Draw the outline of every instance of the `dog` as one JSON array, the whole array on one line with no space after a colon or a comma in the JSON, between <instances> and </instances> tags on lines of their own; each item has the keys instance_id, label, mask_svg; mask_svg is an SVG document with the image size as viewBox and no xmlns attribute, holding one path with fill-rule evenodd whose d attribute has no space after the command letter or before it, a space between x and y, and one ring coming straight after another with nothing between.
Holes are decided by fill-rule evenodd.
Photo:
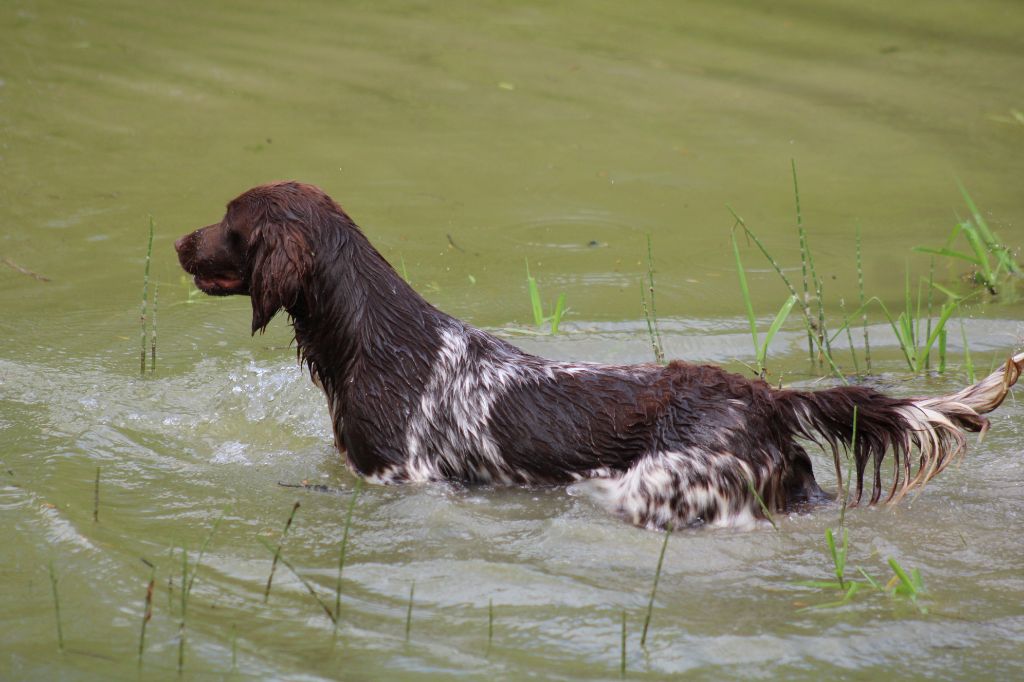
<instances>
[{"instance_id":1,"label":"dog","mask_svg":"<svg viewBox=\"0 0 1024 682\"><path fill-rule=\"evenodd\" d=\"M552 361L533 355L438 310L413 290L391 267L342 208L315 185L279 182L253 187L230 202L222 220L178 239L175 246L181 264L202 291L215 296L249 295L252 306L252 333L262 332L282 308L291 319L300 360L326 395L336 444L358 476L379 484L436 481L507 485L578 484L632 524L653 529L699 525L743 527L758 523L768 514L833 499L816 483L810 458L798 438L831 450L842 489L841 451L852 456L857 478L852 504L860 503L870 463L870 505L883 496L882 465L887 453L892 452L892 475L886 502L895 502L933 477L966 451L963 430L984 433L989 423L982 415L998 407L1024 368L1024 352L987 378L950 396L917 399L895 398L863 386L843 386L814 391L785 390L711 366L685 363L618 365Z\"/></svg>"}]
</instances>

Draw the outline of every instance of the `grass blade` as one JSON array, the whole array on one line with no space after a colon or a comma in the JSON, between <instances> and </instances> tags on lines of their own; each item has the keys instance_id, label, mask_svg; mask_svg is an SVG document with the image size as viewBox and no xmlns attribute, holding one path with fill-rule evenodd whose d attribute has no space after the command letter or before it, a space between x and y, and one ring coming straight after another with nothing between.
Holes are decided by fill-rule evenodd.
<instances>
[{"instance_id":1,"label":"grass blade","mask_svg":"<svg viewBox=\"0 0 1024 682\"><path fill-rule=\"evenodd\" d=\"M58 647L59 653L64 654L64 644L61 619L58 585L58 580L52 559L49 563L49 574L54 602Z\"/></svg>"},{"instance_id":2,"label":"grass blade","mask_svg":"<svg viewBox=\"0 0 1024 682\"><path fill-rule=\"evenodd\" d=\"M652 616L654 602L669 538L672 531L671 526L667 526L664 532L664 538L657 565L646 615L643 627L641 641L641 647L645 646L649 626Z\"/></svg>"},{"instance_id":3,"label":"grass blade","mask_svg":"<svg viewBox=\"0 0 1024 682\"><path fill-rule=\"evenodd\" d=\"M565 292L559 294L558 298L555 305L554 312L551 318L551 333L556 334L558 333L560 322L565 311Z\"/></svg>"},{"instance_id":4,"label":"grass blade","mask_svg":"<svg viewBox=\"0 0 1024 682\"><path fill-rule=\"evenodd\" d=\"M256 538L270 553L276 556L280 563L284 564L300 582L314 599L332 622L336 624L336 616L332 613L330 608L320 597L314 588L280 552L280 547L275 548L263 538Z\"/></svg>"},{"instance_id":5,"label":"grass blade","mask_svg":"<svg viewBox=\"0 0 1024 682\"><path fill-rule=\"evenodd\" d=\"M144 376L146 367L147 333L146 324L148 296L148 291L155 225L152 216L149 216L149 234L147 250L145 262L140 321L141 354L140 359L140 374Z\"/></svg>"},{"instance_id":6,"label":"grass blade","mask_svg":"<svg viewBox=\"0 0 1024 682\"><path fill-rule=\"evenodd\" d=\"M768 348L772 340L788 317L792 309L796 302L796 298L791 295L779 310L770 326L758 355L758 362L759 366L764 367L766 362L766 356Z\"/></svg>"},{"instance_id":7,"label":"grass blade","mask_svg":"<svg viewBox=\"0 0 1024 682\"><path fill-rule=\"evenodd\" d=\"M537 283L534 277L530 273L528 260L527 258L526 263L527 280L533 316L535 325L539 327L543 325L544 321L543 310L541 300Z\"/></svg>"},{"instance_id":8,"label":"grass blade","mask_svg":"<svg viewBox=\"0 0 1024 682\"><path fill-rule=\"evenodd\" d=\"M352 517L355 505L363 484L363 479L359 478L350 500L345 519L342 541L340 546L338 572L336 585L335 614L336 620L335 625L340 619L340 615L342 584L342 577L346 556L347 546Z\"/></svg>"},{"instance_id":9,"label":"grass blade","mask_svg":"<svg viewBox=\"0 0 1024 682\"><path fill-rule=\"evenodd\" d=\"M296 501L293 506L285 525L278 543L277 549L274 554L271 570L266 584L264 598L264 604L268 603L270 593L273 579L284 541L292 524L295 514L301 505L299 501Z\"/></svg>"},{"instance_id":10,"label":"grass blade","mask_svg":"<svg viewBox=\"0 0 1024 682\"><path fill-rule=\"evenodd\" d=\"M408 642L410 638L411 628L413 607L415 587L415 580L413 580L411 585L408 602L405 627L405 638Z\"/></svg>"},{"instance_id":11,"label":"grass blade","mask_svg":"<svg viewBox=\"0 0 1024 682\"><path fill-rule=\"evenodd\" d=\"M143 616L140 628L140 634L138 650L138 666L142 667L145 647L145 640L147 624L152 619L152 607L155 584L155 580L156 568L143 558L143 562L150 566L151 570L150 579L147 586L144 604L144 609Z\"/></svg>"},{"instance_id":12,"label":"grass blade","mask_svg":"<svg viewBox=\"0 0 1024 682\"><path fill-rule=\"evenodd\" d=\"M745 306L755 354L758 359L758 373L762 372L760 360L761 353L755 315L749 288L741 258L735 230L735 228L732 233L732 242L735 261L741 292ZM795 296L791 295L790 299L795 300Z\"/></svg>"},{"instance_id":13,"label":"grass blade","mask_svg":"<svg viewBox=\"0 0 1024 682\"><path fill-rule=\"evenodd\" d=\"M621 617L621 637L620 660L620 676L624 678L626 674L627 634L626 626L627 620L626 611L623 609Z\"/></svg>"}]
</instances>

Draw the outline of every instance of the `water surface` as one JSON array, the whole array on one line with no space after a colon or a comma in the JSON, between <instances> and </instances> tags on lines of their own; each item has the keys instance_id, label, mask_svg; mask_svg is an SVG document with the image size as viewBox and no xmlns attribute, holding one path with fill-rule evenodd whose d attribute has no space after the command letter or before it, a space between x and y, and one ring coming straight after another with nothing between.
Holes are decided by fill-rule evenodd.
<instances>
[{"instance_id":1,"label":"water surface","mask_svg":"<svg viewBox=\"0 0 1024 682\"><path fill-rule=\"evenodd\" d=\"M653 679L684 673L694 677L1012 677L1024 663L1024 587L1018 531L1024 512L1024 405L1012 399L997 413L986 441L907 504L849 513L851 564L887 581L889 556L921 571L928 590L924 614L907 602L864 592L843 609L800 610L837 597L793 584L831 575L822 534L837 522L836 508L779 518L780 532L680 532L669 543L646 651L638 639L662 536L625 525L561 489L366 488L355 507L337 632L295 576L280 566L268 604L262 597L271 558L259 539L276 542L292 504L301 501L284 555L332 606L345 509L355 482L334 451L322 397L297 367L285 320L250 340L248 300L192 297L170 247L179 234L219 219L225 202L252 184L285 177L319 184L340 201L387 257L437 306L540 354L561 358L640 363L652 357L638 297L650 233L657 272L657 307L669 356L742 367L753 358L730 250L731 205L790 269L798 265L791 159L798 167L802 211L833 315L856 298L855 235L861 231L867 292L899 309L907 266L915 280L929 269L913 245L940 245L964 208L954 180L965 183L993 227L1013 247L1024 243L1020 184L1024 129L1013 113L1024 109L1024 12L1016 2L403 3L139 3L10 0L0 12L0 256L51 281L0 266L0 575L3 579L0 678L134 678L148 561L157 567L154 615L147 632L143 677L170 677L178 666L182 546L193 562L216 524L196 575L188 611L185 671L196 678L242 677L387 679L432 677L591 679L618 676L621 616L627 612L628 674ZM909 376L881 315L872 313L874 384L903 396L956 390L965 381L958 320L949 341L951 369L943 376ZM973 361L984 371L1021 345L1024 306L1007 295L963 308ZM149 215L157 223L152 280L159 284L157 372L138 377L138 318ZM558 337L534 334L523 266L527 257L548 306L563 291L571 308ZM773 371L788 382L813 383L795 316L772 349ZM787 294L768 264L743 246L763 329ZM48 563L59 575L65 653L58 654ZM961 286L961 264L938 263L935 276L948 286ZM92 521L96 467L102 469L100 520ZM416 581L410 638L405 637L408 594ZM327 485L331 492L304 492L278 483ZM829 486L828 458L819 456L815 469ZM488 603L493 604L494 637L488 644Z\"/></svg>"}]
</instances>

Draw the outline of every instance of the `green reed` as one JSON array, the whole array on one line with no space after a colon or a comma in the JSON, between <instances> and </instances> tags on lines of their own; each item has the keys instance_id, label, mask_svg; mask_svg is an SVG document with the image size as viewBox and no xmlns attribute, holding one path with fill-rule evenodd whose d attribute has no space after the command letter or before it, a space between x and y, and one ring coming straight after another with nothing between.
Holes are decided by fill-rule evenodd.
<instances>
[{"instance_id":1,"label":"green reed","mask_svg":"<svg viewBox=\"0 0 1024 682\"><path fill-rule=\"evenodd\" d=\"M972 384L976 382L976 378L974 366L971 355L963 319L961 316L959 322L963 345L964 351L964 358L965 370L967 374L968 381Z\"/></svg>"},{"instance_id":2,"label":"green reed","mask_svg":"<svg viewBox=\"0 0 1024 682\"><path fill-rule=\"evenodd\" d=\"M95 477L93 503L93 522L96 523L99 521L100 490L100 480L101 468L97 466Z\"/></svg>"},{"instance_id":3,"label":"green reed","mask_svg":"<svg viewBox=\"0 0 1024 682\"><path fill-rule=\"evenodd\" d=\"M488 643L487 647L489 652L491 648L493 640L494 628L494 617L493 598L489 598L488 605Z\"/></svg>"},{"instance_id":4,"label":"green reed","mask_svg":"<svg viewBox=\"0 0 1024 682\"><path fill-rule=\"evenodd\" d=\"M858 226L856 230L856 265L858 284L858 290L860 307L862 312L863 336L864 343L865 369L866 373L871 374L871 364L870 345L868 327L868 320L865 296L860 227Z\"/></svg>"},{"instance_id":5,"label":"green reed","mask_svg":"<svg viewBox=\"0 0 1024 682\"><path fill-rule=\"evenodd\" d=\"M734 232L737 228L742 229L745 236L753 242L771 265L800 307L811 348L811 362L814 363L814 349L816 345L820 357L826 361L833 375L842 383L847 383L846 379L832 357L830 346L826 344L826 339L817 332L822 327L815 319L806 296L802 298L782 267L757 236L747 225L744 219L731 208L727 206L735 221L733 228Z\"/></svg>"},{"instance_id":6,"label":"green reed","mask_svg":"<svg viewBox=\"0 0 1024 682\"><path fill-rule=\"evenodd\" d=\"M915 568L908 573L895 558L888 556L887 561L894 574L894 578L891 582L892 586L891 590L894 597L902 597L907 599L922 613L927 613L927 609L922 606L918 601L920 594L924 592L924 585L919 570Z\"/></svg>"},{"instance_id":7,"label":"green reed","mask_svg":"<svg viewBox=\"0 0 1024 682\"><path fill-rule=\"evenodd\" d=\"M153 610L153 599L155 587L156 566L144 558L140 559L151 569L150 578L147 584L144 602L143 614L140 627L140 632L138 650L138 666L142 667L145 648L146 629L149 622L152 618Z\"/></svg>"},{"instance_id":8,"label":"green reed","mask_svg":"<svg viewBox=\"0 0 1024 682\"><path fill-rule=\"evenodd\" d=\"M537 282L530 272L528 258L526 264L526 273L529 293L534 323L537 327L543 327L545 323L550 323L550 333L553 335L558 333L560 324L565 312L565 293L560 293L556 300L552 314L548 316L544 316L544 310Z\"/></svg>"},{"instance_id":9,"label":"green reed","mask_svg":"<svg viewBox=\"0 0 1024 682\"><path fill-rule=\"evenodd\" d=\"M225 510L214 523L200 546L194 566L190 570L188 551L186 545L182 544L182 571L180 595L180 613L181 617L179 629L178 673L182 672L184 667L187 636L187 620L188 606L195 579L206 551L226 512Z\"/></svg>"},{"instance_id":10,"label":"green reed","mask_svg":"<svg viewBox=\"0 0 1024 682\"><path fill-rule=\"evenodd\" d=\"M627 617L626 610L624 608L621 615L620 659L620 676L624 678L626 674L627 648Z\"/></svg>"},{"instance_id":11,"label":"green reed","mask_svg":"<svg viewBox=\"0 0 1024 682\"><path fill-rule=\"evenodd\" d=\"M415 580L413 580L410 589L406 614L405 631L405 638L407 642L410 638L414 598L415 588Z\"/></svg>"},{"instance_id":12,"label":"green reed","mask_svg":"<svg viewBox=\"0 0 1024 682\"><path fill-rule=\"evenodd\" d=\"M157 322L158 302L159 282L154 282L153 305L151 320L150 348L151 354L150 372L155 374L156 364L157 342Z\"/></svg>"},{"instance_id":13,"label":"green reed","mask_svg":"<svg viewBox=\"0 0 1024 682\"><path fill-rule=\"evenodd\" d=\"M149 218L149 236L145 262L140 321L140 341L141 345L140 360L140 374L144 375L146 370L147 338L147 312L150 271L152 256L155 225L151 215Z\"/></svg>"},{"instance_id":14,"label":"green reed","mask_svg":"<svg viewBox=\"0 0 1024 682\"><path fill-rule=\"evenodd\" d=\"M859 409L857 405L854 405L853 409L851 442L848 453L847 462L847 471L845 481L845 485L838 461L836 461L837 485L837 489L842 495L842 500L840 509L839 526L845 533L845 519L849 498L849 490L852 480L852 471L853 463L856 457L856 447L858 424L858 415Z\"/></svg>"},{"instance_id":15,"label":"green reed","mask_svg":"<svg viewBox=\"0 0 1024 682\"><path fill-rule=\"evenodd\" d=\"M762 496L756 488L754 482L753 476L749 476L747 480L748 489L758 503L762 512L773 528L777 533L779 529L775 522L771 513Z\"/></svg>"},{"instance_id":16,"label":"green reed","mask_svg":"<svg viewBox=\"0 0 1024 682\"><path fill-rule=\"evenodd\" d=\"M655 300L654 264L651 235L647 234L647 284L641 279L640 285L641 303L647 326L650 340L655 359L658 364L665 364L665 355L657 319ZM650 304L648 307L648 295Z\"/></svg>"},{"instance_id":17,"label":"green reed","mask_svg":"<svg viewBox=\"0 0 1024 682\"><path fill-rule=\"evenodd\" d=\"M64 642L61 618L60 602L58 586L58 579L52 558L49 564L49 574L54 602L57 636L58 650L62 655L64 652Z\"/></svg>"},{"instance_id":18,"label":"green reed","mask_svg":"<svg viewBox=\"0 0 1024 682\"><path fill-rule=\"evenodd\" d=\"M336 585L335 604L334 612L336 617L335 626L335 632L337 629L337 623L340 619L341 598L342 588L342 576L344 568L348 541L352 518L357 499L362 489L363 482L363 478L358 478L347 509L344 525L342 540L340 545L338 569Z\"/></svg>"},{"instance_id":19,"label":"green reed","mask_svg":"<svg viewBox=\"0 0 1024 682\"><path fill-rule=\"evenodd\" d=\"M337 617L319 595L309 581L304 578L295 567L295 566L284 557L279 546L275 548L263 538L257 538L258 542L264 546L282 564L296 577L318 604L324 612L327 617L336 625L337 621Z\"/></svg>"},{"instance_id":20,"label":"green reed","mask_svg":"<svg viewBox=\"0 0 1024 682\"><path fill-rule=\"evenodd\" d=\"M993 296L998 294L997 287L1004 282L1012 284L1014 278L1024 275L1024 268L1016 262L1010 249L1005 246L990 227L965 187L957 179L957 184L971 216L956 223L943 247L935 248L921 246L915 247L915 251L941 256L945 258L964 261L975 267L974 280ZM957 250L952 247L960 234L964 237L968 251Z\"/></svg>"},{"instance_id":21,"label":"green reed","mask_svg":"<svg viewBox=\"0 0 1024 682\"><path fill-rule=\"evenodd\" d=\"M664 537L653 581L652 587L641 636L641 647L645 646L647 636L650 623L652 616L655 598L669 538L672 531L672 525L667 525L664 533Z\"/></svg>"},{"instance_id":22,"label":"green reed","mask_svg":"<svg viewBox=\"0 0 1024 682\"><path fill-rule=\"evenodd\" d=\"M270 571L265 588L264 597L264 604L268 603L272 583L283 545L293 521L295 514L301 505L299 501L296 501L293 506L285 524L279 540Z\"/></svg>"},{"instance_id":23,"label":"green reed","mask_svg":"<svg viewBox=\"0 0 1024 682\"><path fill-rule=\"evenodd\" d=\"M800 249L804 295L806 300L809 296L808 274L810 278L810 283L814 288L814 298L817 309L817 324L809 320L807 332L809 336L816 335L818 351L818 364L821 365L823 357L828 357L831 363L831 349L825 321L825 310L823 300L823 289L822 282L817 274L806 230L803 223L797 174L795 159L791 159L791 163L796 213L796 220ZM813 344L809 338L809 352L812 366L814 362Z\"/></svg>"},{"instance_id":24,"label":"green reed","mask_svg":"<svg viewBox=\"0 0 1024 682\"><path fill-rule=\"evenodd\" d=\"M766 363L768 347L789 315L797 300L796 296L791 294L779 310L769 328L762 343L759 338L753 304L736 236L735 228L732 233L732 243L735 263L741 291L745 306L754 348L756 363L756 373L763 378L767 375Z\"/></svg>"}]
</instances>

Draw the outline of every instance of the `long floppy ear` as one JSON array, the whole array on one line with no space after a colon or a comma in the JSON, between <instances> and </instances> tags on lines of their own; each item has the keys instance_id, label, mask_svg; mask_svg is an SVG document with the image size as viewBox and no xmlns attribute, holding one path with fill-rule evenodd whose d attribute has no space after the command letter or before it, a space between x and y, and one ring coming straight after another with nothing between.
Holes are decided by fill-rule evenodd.
<instances>
[{"instance_id":1,"label":"long floppy ear","mask_svg":"<svg viewBox=\"0 0 1024 682\"><path fill-rule=\"evenodd\" d=\"M248 251L251 270L249 288L253 312L252 323L252 333L263 332L274 316L282 307L287 309L295 304L305 289L307 278L312 269L312 258L307 241L302 233L292 226L285 224L264 224L254 230L249 240Z\"/></svg>"}]
</instances>

